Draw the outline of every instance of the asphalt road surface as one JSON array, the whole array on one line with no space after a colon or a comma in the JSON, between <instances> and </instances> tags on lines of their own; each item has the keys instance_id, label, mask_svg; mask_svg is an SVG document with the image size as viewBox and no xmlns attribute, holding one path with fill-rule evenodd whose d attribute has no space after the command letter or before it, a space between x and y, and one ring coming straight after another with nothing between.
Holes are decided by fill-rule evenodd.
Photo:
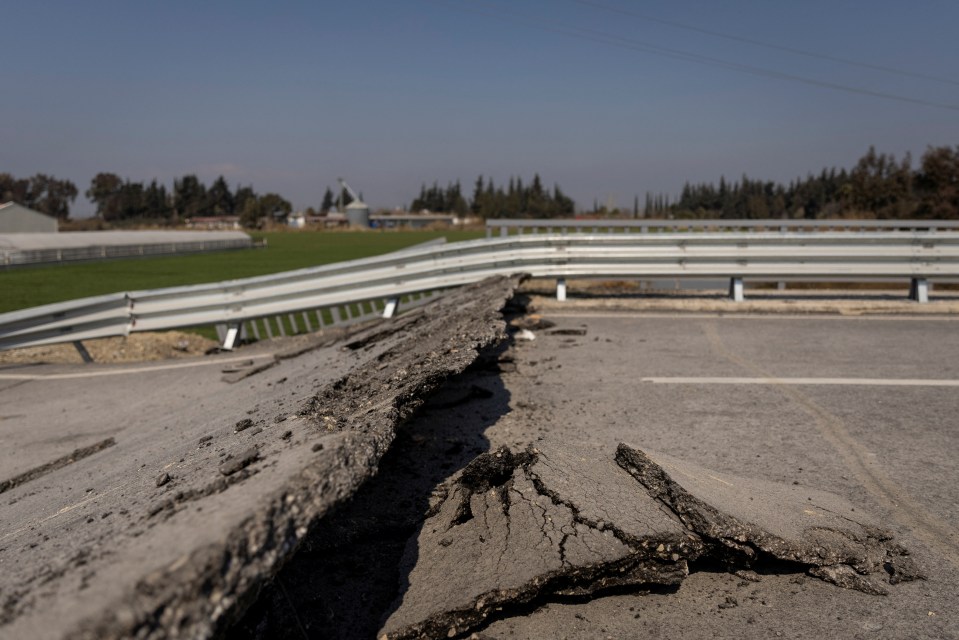
<instances>
[{"instance_id":1,"label":"asphalt road surface","mask_svg":"<svg viewBox=\"0 0 959 640\"><path fill-rule=\"evenodd\" d=\"M506 618L485 630L494 637L774 637L959 638L959 618L953 603L959 600L959 422L959 324L948 319L660 316L584 314L548 315L562 329L585 329L585 336L571 336L537 332L537 340L517 343L517 373L505 376L512 403L536 409L508 414L486 433L492 443L515 446L535 437L575 441L606 450L621 441L663 452L722 472L831 491L877 516L912 552L929 579L892 588L889 596L876 597L839 589L800 574L769 575L756 584L722 572L694 572L675 593L640 596L621 594L584 603L550 603L527 616Z\"/></svg>"},{"instance_id":2,"label":"asphalt road surface","mask_svg":"<svg viewBox=\"0 0 959 640\"><path fill-rule=\"evenodd\" d=\"M512 346L498 356L499 367L470 371L450 383L401 433L379 471L347 507L321 525L301 552L232 632L238 637L375 637L392 630L386 620L400 618L424 593L457 594L460 568L427 549L430 530L444 532L422 514L442 512L440 488L461 475L476 455L503 447L522 453L531 444L545 451L570 445L592 452L597 465L622 442L660 452L722 474L777 483L800 492L823 490L874 516L908 550L927 579L890 586L888 596L872 595L831 585L788 563L738 574L720 562L696 562L680 585L668 588L613 587L590 594L519 597L490 614L488 622L470 629L485 638L813 638L959 638L959 620L953 603L959 599L959 426L959 346L956 320L948 318L672 315L549 311L541 317L556 326L533 328L534 341L515 335ZM518 561L498 568L501 587L528 567ZM598 508L611 512L623 506L619 497L593 494ZM473 582L487 583L488 566L473 566ZM461 543L453 536L438 541L445 551ZM741 497L752 501L747 482ZM491 542L479 534L474 546Z\"/></svg>"},{"instance_id":3,"label":"asphalt road surface","mask_svg":"<svg viewBox=\"0 0 959 640\"><path fill-rule=\"evenodd\" d=\"M5 445L0 472L0 638L195 638L218 634L297 548L312 525L334 506L351 496L375 470L394 438L395 430L438 385L474 362L478 351L503 341L505 324L500 310L513 290L513 280L497 278L456 290L424 310L414 310L393 321L354 330L257 345L238 354L138 366L12 366L0 370L0 423Z\"/></svg>"},{"instance_id":4,"label":"asphalt road surface","mask_svg":"<svg viewBox=\"0 0 959 640\"><path fill-rule=\"evenodd\" d=\"M832 494L876 518L910 554L926 579L888 585L888 595L873 595L828 584L789 562L743 572L715 560L689 563L689 575L671 586L616 585L580 594L546 594L522 601L505 599L485 622L466 631L492 638L766 638L770 637L959 638L959 421L959 321L952 317L847 317L610 313L577 309L518 319L536 338L530 341L517 331L505 346L485 348L478 364L452 378L398 431L375 476L339 508L314 523L299 551L225 634L230 637L377 637L410 600L421 575L440 592L449 588L447 574L430 575L433 556L413 553L425 519L437 514L452 477L459 478L477 456L506 447L518 454L532 447L595 452L596 460L611 459L621 442L717 473ZM76 463L0 494L1 599L26 609L0 636L43 628L43 613L23 604L23 595L9 591L19 575L35 602L44 602L45 571L69 561L71 590L63 615L83 606L85 581L104 589L111 570L85 577L83 564L110 564L111 544L82 545L90 519L115 523L127 545L143 539L142 562L160 567L178 543L160 535L175 524L204 527L204 511L185 509L165 518L163 473L171 473L174 486L189 486L201 457L238 456L248 440L269 438L286 453L267 451L264 470L242 482L250 500L269 492L274 458L285 464L308 451L308 425L297 415L302 400L357 367L376 363L396 346L388 340L359 349L320 348L232 384L220 379L233 366L255 367L262 355L255 350L185 367L24 367L0 370L1 481L86 447L105 446L87 456L123 449L123 467L110 472ZM207 509L224 520L235 516L228 505L240 495L224 490ZM11 558L27 558L32 544L46 551L33 567L11 566ZM152 444L156 431L172 434L182 447ZM255 427L233 433L235 425L248 417ZM483 579L505 581L514 568ZM52 576L48 583L62 590L63 578ZM198 441L213 434L213 450Z\"/></svg>"}]
</instances>

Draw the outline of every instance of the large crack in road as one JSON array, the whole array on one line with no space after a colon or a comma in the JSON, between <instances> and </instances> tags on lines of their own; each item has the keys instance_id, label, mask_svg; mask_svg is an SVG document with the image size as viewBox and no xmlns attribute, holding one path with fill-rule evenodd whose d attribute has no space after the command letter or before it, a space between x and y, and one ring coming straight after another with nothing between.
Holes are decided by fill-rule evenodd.
<instances>
[{"instance_id":1,"label":"large crack in road","mask_svg":"<svg viewBox=\"0 0 959 640\"><path fill-rule=\"evenodd\" d=\"M623 586L652 588L677 587L696 562L720 563L728 572L747 571L770 565L807 573L846 588L885 595L885 582L893 584L922 577L906 551L869 516L840 497L825 492L722 474L666 456L622 444L614 452L563 443L541 442L518 455L505 448L479 456L449 483L445 498L410 541L403 562L408 571L407 582L384 625L382 635L388 639L455 637L480 627L491 617L546 596L584 596Z\"/></svg>"},{"instance_id":2,"label":"large crack in road","mask_svg":"<svg viewBox=\"0 0 959 640\"><path fill-rule=\"evenodd\" d=\"M363 637L410 638L463 637L497 620L523 615L556 598L590 599L615 591L673 593L692 572L721 570L750 581L772 574L807 575L873 595L885 593L889 585L921 577L910 556L871 516L839 496L801 486L774 483L724 474L625 444L607 449L558 441L547 434L526 448L491 447L486 432L519 404L502 383L502 375L513 375L515 348L489 350L474 367L451 379L399 433L393 449L384 458L380 474L308 536L302 552L283 570L229 636L237 638L304 637L342 638Z\"/></svg>"},{"instance_id":3,"label":"large crack in road","mask_svg":"<svg viewBox=\"0 0 959 640\"><path fill-rule=\"evenodd\" d=\"M286 407L291 395L286 377L270 382L255 376L247 380L254 393L236 395L248 404L250 417L231 425L198 425L215 433L201 437L187 436L185 415L182 428L156 427L146 415L138 430L116 436L116 446L44 477L46 484L25 494L31 483L11 489L6 521L0 531L0 559L6 571L0 587L0 637L141 638L200 638L223 633L244 612L259 590L297 550L308 531L337 505L348 499L373 475L395 438L396 430L441 385L505 339L504 305L510 300L517 278L493 278L458 290L429 305L356 336L345 350L359 354L356 366L307 398L300 397L295 413ZM159 476L118 471L149 467L138 460L153 449L172 461ZM54 506L75 489L66 483L89 487L83 500L58 510ZM295 381L292 392L311 387L308 379ZM282 412L265 416L261 404L278 408ZM319 366L306 364L301 369L316 372Z\"/></svg>"},{"instance_id":4,"label":"large crack in road","mask_svg":"<svg viewBox=\"0 0 959 640\"><path fill-rule=\"evenodd\" d=\"M83 638L174 638L226 636L240 640L279 637L358 637L419 638L463 636L559 597L592 598L613 592L674 594L692 572L721 569L748 579L757 572L804 574L871 595L885 594L890 585L922 577L907 551L860 508L831 493L720 473L633 445L589 446L550 437L548 428L533 444L492 445L486 431L519 407L537 412L527 400L512 399L503 376L517 375L516 345L506 341L503 302L511 297L516 280L496 279L458 291L430 307L349 337L342 349L362 356L360 364L300 402L297 412L276 415L281 437L264 440L271 427L255 416L230 426L236 436L250 441L214 463L204 459L191 484L161 473L151 491L165 496L139 504L138 528L105 554L88 544L77 544L82 562L64 564L18 582L3 582L0 635L42 630L44 636ZM122 597L87 602L78 617L76 605L111 575L103 565L195 524L187 512L202 509L217 533L166 559L159 569L135 575ZM527 317L513 323L518 330L548 329L550 325ZM61 602L67 602L65 622L45 615ZM548 335L583 336L586 330L560 328ZM230 513L223 501L252 503ZM537 366L560 367L545 359ZM198 450L211 444L204 435Z\"/></svg>"}]
</instances>

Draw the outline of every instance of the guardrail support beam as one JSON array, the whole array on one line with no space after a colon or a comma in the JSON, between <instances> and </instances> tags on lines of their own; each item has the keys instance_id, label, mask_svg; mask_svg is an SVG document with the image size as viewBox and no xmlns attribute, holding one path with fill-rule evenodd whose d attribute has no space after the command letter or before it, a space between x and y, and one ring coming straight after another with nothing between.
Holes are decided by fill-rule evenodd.
<instances>
[{"instance_id":1,"label":"guardrail support beam","mask_svg":"<svg viewBox=\"0 0 959 640\"><path fill-rule=\"evenodd\" d=\"M743 279L734 277L730 279L729 296L734 302L744 302L744 292Z\"/></svg>"},{"instance_id":2,"label":"guardrail support beam","mask_svg":"<svg viewBox=\"0 0 959 640\"><path fill-rule=\"evenodd\" d=\"M383 313L383 318L387 319L392 318L395 314L398 308L400 302L399 298L388 298Z\"/></svg>"},{"instance_id":3,"label":"guardrail support beam","mask_svg":"<svg viewBox=\"0 0 959 640\"><path fill-rule=\"evenodd\" d=\"M929 288L927 279L923 278L913 278L911 281L910 288L909 299L921 303L929 303L928 292Z\"/></svg>"},{"instance_id":4,"label":"guardrail support beam","mask_svg":"<svg viewBox=\"0 0 959 640\"><path fill-rule=\"evenodd\" d=\"M82 341L77 340L72 343L78 352L82 359L84 363L89 364L95 361L83 344Z\"/></svg>"},{"instance_id":5,"label":"guardrail support beam","mask_svg":"<svg viewBox=\"0 0 959 640\"><path fill-rule=\"evenodd\" d=\"M232 351L238 338L239 338L241 329L241 323L228 323L226 332L221 349L228 351Z\"/></svg>"},{"instance_id":6,"label":"guardrail support beam","mask_svg":"<svg viewBox=\"0 0 959 640\"><path fill-rule=\"evenodd\" d=\"M566 301L567 297L567 290L565 277L557 279L556 297L558 301Z\"/></svg>"}]
</instances>

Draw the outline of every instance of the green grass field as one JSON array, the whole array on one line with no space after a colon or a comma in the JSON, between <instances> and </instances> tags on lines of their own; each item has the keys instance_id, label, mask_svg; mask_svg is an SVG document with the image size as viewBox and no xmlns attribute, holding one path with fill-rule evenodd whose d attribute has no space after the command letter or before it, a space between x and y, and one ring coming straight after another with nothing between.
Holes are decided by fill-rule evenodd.
<instances>
[{"instance_id":1,"label":"green grass field","mask_svg":"<svg viewBox=\"0 0 959 640\"><path fill-rule=\"evenodd\" d=\"M284 232L250 234L267 240L267 248L192 255L122 260L11 269L0 271L0 312L107 293L211 282L262 275L382 254L440 237L452 242L484 237L485 231L474 231Z\"/></svg>"}]
</instances>

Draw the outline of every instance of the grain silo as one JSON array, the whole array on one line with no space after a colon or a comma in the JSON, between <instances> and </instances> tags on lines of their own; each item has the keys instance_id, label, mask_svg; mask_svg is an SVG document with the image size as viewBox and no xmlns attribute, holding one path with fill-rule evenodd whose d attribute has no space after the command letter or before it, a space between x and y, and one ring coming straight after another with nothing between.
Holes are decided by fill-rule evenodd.
<instances>
[{"instance_id":1,"label":"grain silo","mask_svg":"<svg viewBox=\"0 0 959 640\"><path fill-rule=\"evenodd\" d=\"M370 228L370 209L349 186L342 178L338 178L340 183L353 200L345 208L345 213L348 224L352 227L359 227Z\"/></svg>"}]
</instances>

